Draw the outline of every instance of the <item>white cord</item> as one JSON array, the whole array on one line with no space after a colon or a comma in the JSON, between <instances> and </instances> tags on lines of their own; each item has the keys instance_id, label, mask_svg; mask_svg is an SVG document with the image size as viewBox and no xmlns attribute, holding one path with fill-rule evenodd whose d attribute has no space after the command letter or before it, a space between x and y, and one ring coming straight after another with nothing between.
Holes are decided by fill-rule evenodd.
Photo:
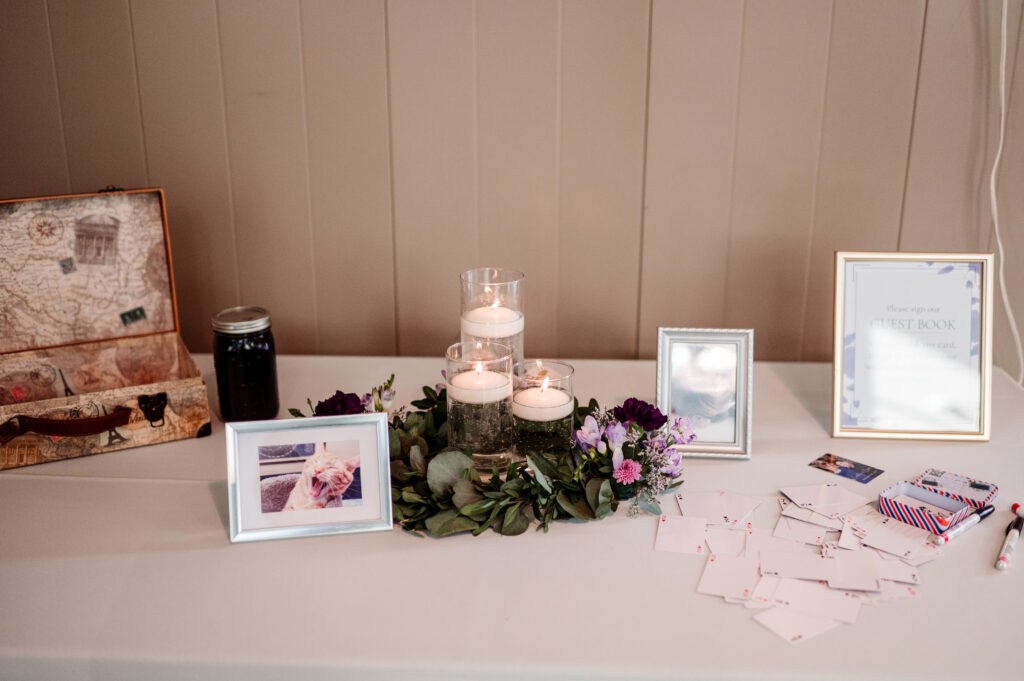
<instances>
[{"instance_id":1,"label":"white cord","mask_svg":"<svg viewBox=\"0 0 1024 681\"><path fill-rule=\"evenodd\" d=\"M1016 382L1024 386L1024 350L1018 328L1009 302L1004 275L1004 252L999 227L996 181L1004 143L1006 111L1005 79L1007 47L1007 26L1008 0L1002 0L1001 43L999 81L1000 103L1000 127L998 149L994 160L990 178L990 194L993 229L997 244L999 261L998 274L1000 289L1004 306L1017 351L1019 372Z\"/></svg>"}]
</instances>

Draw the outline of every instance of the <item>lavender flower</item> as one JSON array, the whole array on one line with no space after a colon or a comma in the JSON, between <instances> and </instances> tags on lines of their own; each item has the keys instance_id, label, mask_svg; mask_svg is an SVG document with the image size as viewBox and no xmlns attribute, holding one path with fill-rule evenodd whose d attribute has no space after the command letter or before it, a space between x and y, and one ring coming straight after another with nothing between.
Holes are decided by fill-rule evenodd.
<instances>
[{"instance_id":1,"label":"lavender flower","mask_svg":"<svg viewBox=\"0 0 1024 681\"><path fill-rule=\"evenodd\" d=\"M667 421L667 417L651 404L635 398L629 398L620 406L614 409L614 417L624 423L638 423L644 431L653 431L662 427Z\"/></svg>"},{"instance_id":2,"label":"lavender flower","mask_svg":"<svg viewBox=\"0 0 1024 681\"><path fill-rule=\"evenodd\" d=\"M601 449L601 451L606 451L600 446L605 444L602 440L603 433L596 419L592 416L588 415L585 419L582 427L576 432L575 437L578 444L585 449Z\"/></svg>"},{"instance_id":3,"label":"lavender flower","mask_svg":"<svg viewBox=\"0 0 1024 681\"><path fill-rule=\"evenodd\" d=\"M691 443L697 436L688 417L675 417L672 424L669 429L669 435L672 440L672 444L682 445Z\"/></svg>"}]
</instances>

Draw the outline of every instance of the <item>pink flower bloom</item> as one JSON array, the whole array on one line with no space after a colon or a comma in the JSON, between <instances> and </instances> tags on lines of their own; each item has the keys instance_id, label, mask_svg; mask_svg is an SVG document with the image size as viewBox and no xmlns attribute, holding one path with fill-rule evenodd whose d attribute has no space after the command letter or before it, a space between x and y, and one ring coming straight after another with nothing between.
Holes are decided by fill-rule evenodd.
<instances>
[{"instance_id":1,"label":"pink flower bloom","mask_svg":"<svg viewBox=\"0 0 1024 681\"><path fill-rule=\"evenodd\" d=\"M638 461L631 459L627 459L614 471L613 476L615 480L624 485L631 484L641 479L641 465Z\"/></svg>"}]
</instances>

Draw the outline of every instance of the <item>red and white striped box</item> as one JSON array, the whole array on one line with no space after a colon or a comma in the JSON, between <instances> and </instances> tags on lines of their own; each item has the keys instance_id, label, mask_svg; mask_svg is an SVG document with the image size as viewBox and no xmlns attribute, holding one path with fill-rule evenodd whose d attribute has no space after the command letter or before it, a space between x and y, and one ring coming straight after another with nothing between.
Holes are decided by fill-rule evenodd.
<instances>
[{"instance_id":1,"label":"red and white striped box","mask_svg":"<svg viewBox=\"0 0 1024 681\"><path fill-rule=\"evenodd\" d=\"M998 488L993 484L935 469L930 469L913 480L896 483L880 493L878 505L881 513L936 534L941 534L956 525L975 509L992 503L998 494Z\"/></svg>"}]
</instances>

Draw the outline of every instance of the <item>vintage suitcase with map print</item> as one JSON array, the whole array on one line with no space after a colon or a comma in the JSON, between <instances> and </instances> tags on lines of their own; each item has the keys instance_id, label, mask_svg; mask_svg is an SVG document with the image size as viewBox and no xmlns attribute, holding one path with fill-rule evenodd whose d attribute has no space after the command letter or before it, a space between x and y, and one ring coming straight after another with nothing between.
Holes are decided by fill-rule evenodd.
<instances>
[{"instance_id":1,"label":"vintage suitcase with map print","mask_svg":"<svg viewBox=\"0 0 1024 681\"><path fill-rule=\"evenodd\" d=\"M179 336L163 196L159 188L0 202L0 385L0 470L209 434L210 420L205 382Z\"/></svg>"}]
</instances>

